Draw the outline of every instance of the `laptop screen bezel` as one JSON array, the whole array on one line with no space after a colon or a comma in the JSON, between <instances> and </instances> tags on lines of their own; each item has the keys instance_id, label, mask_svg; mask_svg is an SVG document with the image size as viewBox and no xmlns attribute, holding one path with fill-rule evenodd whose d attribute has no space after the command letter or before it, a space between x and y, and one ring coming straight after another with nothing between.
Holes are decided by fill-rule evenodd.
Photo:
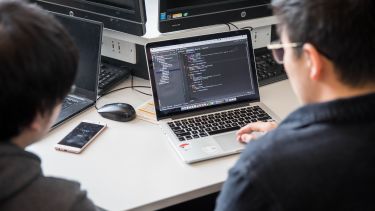
<instances>
[{"instance_id":1,"label":"laptop screen bezel","mask_svg":"<svg viewBox=\"0 0 375 211\"><path fill-rule=\"evenodd\" d=\"M98 57L97 61L95 77L95 81L96 85L95 85L93 90L80 87L75 81L72 87L72 89L69 95L75 95L81 97L91 100L95 102L98 96L98 84L100 71L101 59L101 51L103 34L104 26L102 22L95 21L78 17L66 15L64 14L54 12L50 12L60 23L61 24L65 27L63 23L60 22L59 18L63 18L75 20L77 23L84 24L91 24L99 29L98 31L100 32L99 37L97 52ZM77 68L77 75L79 70Z\"/></svg>"},{"instance_id":2,"label":"laptop screen bezel","mask_svg":"<svg viewBox=\"0 0 375 211\"><path fill-rule=\"evenodd\" d=\"M146 56L150 79L152 88L153 96L154 101L157 120L161 120L163 119L170 118L177 115L186 115L208 109L224 107L239 104L255 102L260 100L259 90L254 52L253 46L252 45L251 34L249 30L236 30L238 31L225 32L213 34L204 35L192 37L175 39L171 40L147 43L145 48L146 52ZM164 47L166 46L183 44L187 43L203 41L208 40L238 36L240 35L246 35L249 48L250 61L251 69L251 73L253 77L254 93L249 99L234 101L236 102L231 102L199 108L189 110L166 113L160 111L159 99L156 87L157 86L154 71L153 63L151 53L152 48Z\"/></svg>"}]
</instances>

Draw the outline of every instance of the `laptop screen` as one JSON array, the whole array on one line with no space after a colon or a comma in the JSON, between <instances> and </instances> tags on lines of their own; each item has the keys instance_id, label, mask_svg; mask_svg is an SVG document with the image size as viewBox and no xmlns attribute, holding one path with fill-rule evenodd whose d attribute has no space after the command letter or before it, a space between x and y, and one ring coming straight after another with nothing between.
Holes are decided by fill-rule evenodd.
<instances>
[{"instance_id":1,"label":"laptop screen","mask_svg":"<svg viewBox=\"0 0 375 211\"><path fill-rule=\"evenodd\" d=\"M255 69L255 64L251 42L250 32L246 30L222 33L153 43L148 44L146 48L147 52L151 80L153 87L156 111L159 119L165 117L186 113L209 108L257 100L259 100L259 93Z\"/></svg>"},{"instance_id":2,"label":"laptop screen","mask_svg":"<svg viewBox=\"0 0 375 211\"><path fill-rule=\"evenodd\" d=\"M54 13L55 16L60 22L67 30L73 39L79 51L80 56L79 61L79 65L76 78L74 84L75 89L73 94L82 95L92 100L96 100L97 94L97 87L100 64L101 49L102 33L103 28L102 23L69 16L60 14Z\"/></svg>"}]
</instances>

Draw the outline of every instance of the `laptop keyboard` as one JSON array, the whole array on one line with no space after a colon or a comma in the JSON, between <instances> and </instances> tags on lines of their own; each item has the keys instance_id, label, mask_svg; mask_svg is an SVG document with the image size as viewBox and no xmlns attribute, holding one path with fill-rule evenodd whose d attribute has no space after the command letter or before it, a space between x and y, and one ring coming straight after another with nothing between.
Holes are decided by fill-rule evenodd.
<instances>
[{"instance_id":1,"label":"laptop keyboard","mask_svg":"<svg viewBox=\"0 0 375 211\"><path fill-rule=\"evenodd\" d=\"M167 123L172 130L176 135L180 141L184 141L221 133L237 130L251 122L264 121L268 121L272 119L265 111L258 106L254 106L252 107L248 107L217 113L195 117L187 119L172 121Z\"/></svg>"},{"instance_id":2,"label":"laptop keyboard","mask_svg":"<svg viewBox=\"0 0 375 211\"><path fill-rule=\"evenodd\" d=\"M255 50L256 60L256 64L258 75L259 86L262 86L266 85L280 81L287 79L287 76L285 71L283 65L277 64L274 60L272 54L272 52L265 48L260 48L262 49L257 49Z\"/></svg>"},{"instance_id":3,"label":"laptop keyboard","mask_svg":"<svg viewBox=\"0 0 375 211\"><path fill-rule=\"evenodd\" d=\"M118 83L128 78L130 75L131 70L129 68L123 67L119 67L114 65L106 64L103 63L101 66L101 71L99 77L98 90L98 94L101 95L109 90Z\"/></svg>"},{"instance_id":4,"label":"laptop keyboard","mask_svg":"<svg viewBox=\"0 0 375 211\"><path fill-rule=\"evenodd\" d=\"M62 103L62 110L64 110L73 105L79 102L77 99L72 98L68 96L68 97L65 98Z\"/></svg>"}]
</instances>

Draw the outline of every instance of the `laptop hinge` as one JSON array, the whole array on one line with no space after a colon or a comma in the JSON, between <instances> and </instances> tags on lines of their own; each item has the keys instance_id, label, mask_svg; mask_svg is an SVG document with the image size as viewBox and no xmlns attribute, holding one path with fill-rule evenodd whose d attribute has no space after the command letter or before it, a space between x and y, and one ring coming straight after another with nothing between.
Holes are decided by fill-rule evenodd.
<instances>
[{"instance_id":1,"label":"laptop hinge","mask_svg":"<svg viewBox=\"0 0 375 211\"><path fill-rule=\"evenodd\" d=\"M70 94L66 96L69 97L77 99L81 101L87 101L87 99L77 95L73 94Z\"/></svg>"}]
</instances>

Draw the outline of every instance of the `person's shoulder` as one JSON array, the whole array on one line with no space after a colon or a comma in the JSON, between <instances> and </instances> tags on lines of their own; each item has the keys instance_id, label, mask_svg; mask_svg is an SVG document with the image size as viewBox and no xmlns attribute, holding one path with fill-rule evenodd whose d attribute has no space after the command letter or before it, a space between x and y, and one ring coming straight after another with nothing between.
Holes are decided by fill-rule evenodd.
<instances>
[{"instance_id":1,"label":"person's shoulder","mask_svg":"<svg viewBox=\"0 0 375 211\"><path fill-rule=\"evenodd\" d=\"M62 210L96 210L96 208L92 201L88 199L85 191L81 190L81 185L77 182L67 180L53 177L49 177L41 176L31 185L26 189L25 194L26 195L30 194L35 199L33 202L34 206L38 206L49 209L53 210L54 208L58 208Z\"/></svg>"},{"instance_id":2,"label":"person's shoulder","mask_svg":"<svg viewBox=\"0 0 375 211\"><path fill-rule=\"evenodd\" d=\"M45 191L55 192L56 190L60 195L62 194L73 195L77 194L81 192L80 185L78 182L68 180L59 178L42 176L36 181L35 186L35 188L42 189Z\"/></svg>"}]
</instances>

